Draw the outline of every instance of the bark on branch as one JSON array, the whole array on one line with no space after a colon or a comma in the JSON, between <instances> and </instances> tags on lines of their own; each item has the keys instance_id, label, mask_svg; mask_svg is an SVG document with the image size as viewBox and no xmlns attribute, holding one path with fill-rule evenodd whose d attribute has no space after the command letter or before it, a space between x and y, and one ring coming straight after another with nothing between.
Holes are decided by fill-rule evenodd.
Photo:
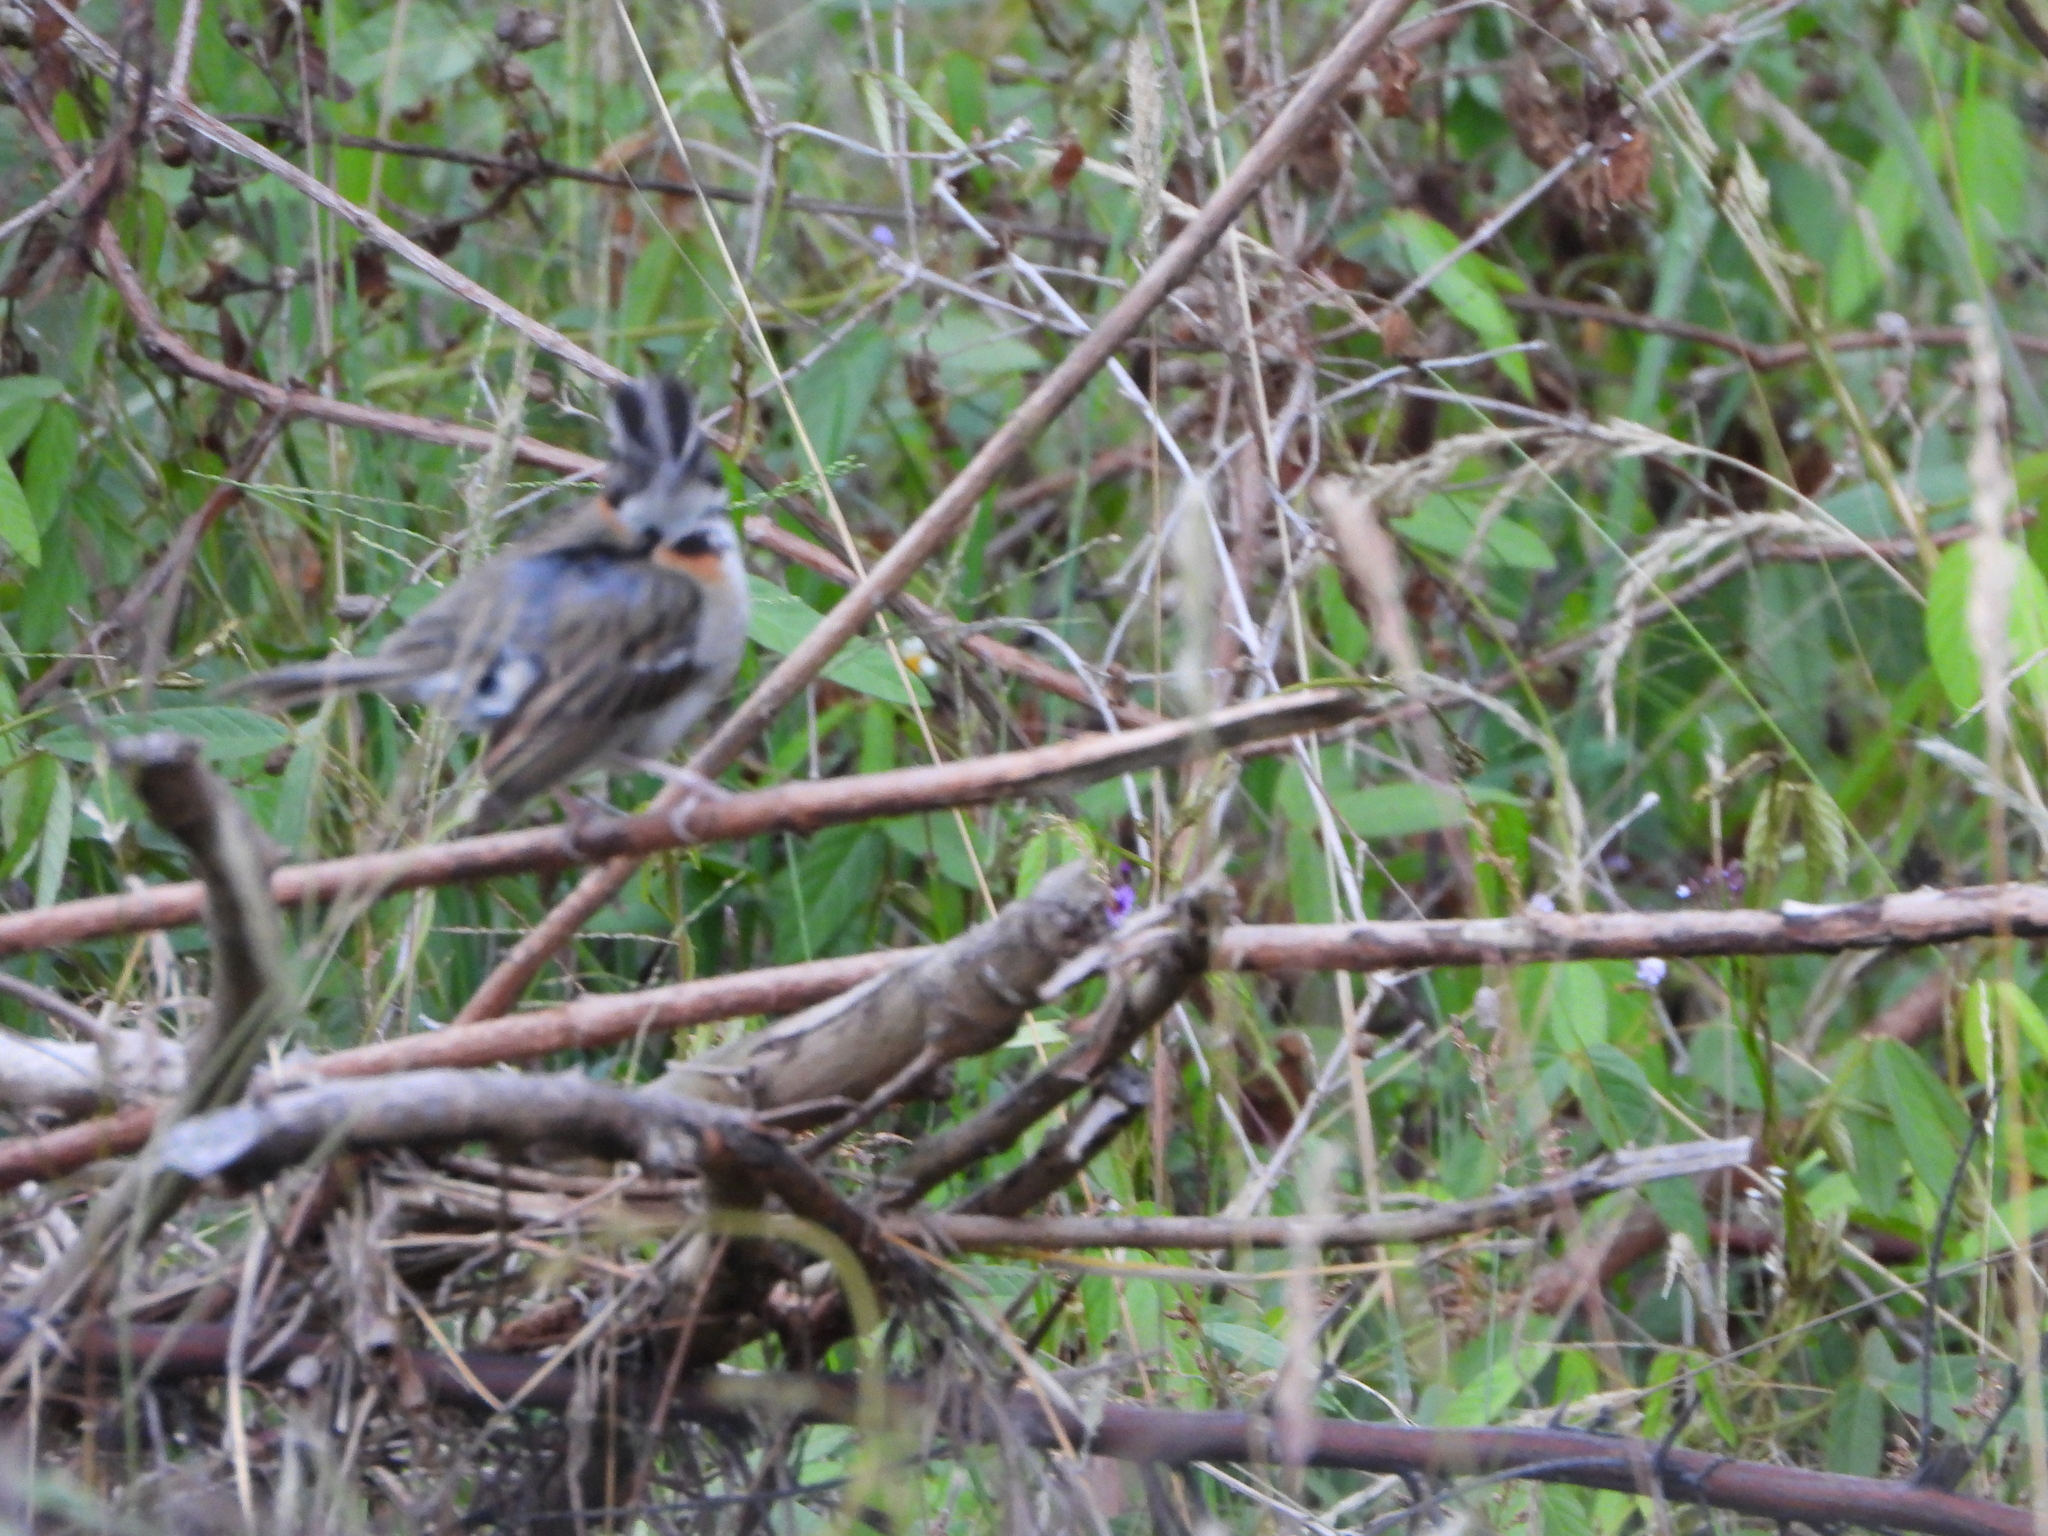
<instances>
[{"instance_id":1,"label":"bark on branch","mask_svg":"<svg viewBox=\"0 0 2048 1536\"><path fill-rule=\"evenodd\" d=\"M1106 888L1087 863L1074 863L1049 873L1036 888L969 933L896 966L843 996L723 1047L671 1065L657 1090L704 1101L767 1111L805 1105L835 1105L842 1111L889 1089L907 1091L926 1072L965 1056L985 1053L1006 1042L1059 966L1098 938L1106 928Z\"/></svg>"},{"instance_id":2,"label":"bark on branch","mask_svg":"<svg viewBox=\"0 0 2048 1536\"><path fill-rule=\"evenodd\" d=\"M1217 968L1271 972L1331 970L1363 971L1489 964L1517 964L1576 959L1788 954L1944 944L2005 933L2024 938L2048 936L2048 885L2013 884L1938 890L1925 888L1859 902L1819 905L1788 901L1773 909L1648 913L1532 913L1501 919L1372 922L1324 925L1243 925L1229 930L1218 944Z\"/></svg>"},{"instance_id":3,"label":"bark on branch","mask_svg":"<svg viewBox=\"0 0 2048 1536\"><path fill-rule=\"evenodd\" d=\"M270 898L264 840L238 800L202 763L197 742L167 733L153 733L115 745L114 759L131 773L138 797L158 824L182 842L201 877L213 972L209 1016L186 1044L186 1076L170 1118L176 1122L231 1102L242 1094L273 1028L293 1000L279 914ZM46 1271L38 1288L39 1302L52 1311L60 1309L118 1239L141 1243L190 1193L188 1178L144 1164L136 1166L94 1200L76 1243Z\"/></svg>"},{"instance_id":4,"label":"bark on branch","mask_svg":"<svg viewBox=\"0 0 2048 1536\"><path fill-rule=\"evenodd\" d=\"M1325 1218L1291 1217L1236 1218L1200 1216L1000 1217L959 1212L900 1218L940 1241L964 1250L1133 1248L1153 1251L1288 1247L1303 1243L1327 1249L1414 1244L1534 1220L1612 1192L1663 1179L1695 1176L1744 1166L1752 1153L1749 1137L1686 1143L1613 1153L1560 1178L1467 1201L1436 1202L1416 1208Z\"/></svg>"},{"instance_id":5,"label":"bark on branch","mask_svg":"<svg viewBox=\"0 0 2048 1536\"><path fill-rule=\"evenodd\" d=\"M1225 897L1219 890L1185 893L1176 903L1169 927L1145 936L1152 941L1115 980L1086 1035L1003 1099L925 1139L891 1171L886 1181L890 1205L907 1204L970 1163L1009 1148L1034 1123L1111 1070L1210 965L1210 935L1225 915Z\"/></svg>"},{"instance_id":6,"label":"bark on branch","mask_svg":"<svg viewBox=\"0 0 2048 1536\"><path fill-rule=\"evenodd\" d=\"M779 832L803 833L886 817L1069 791L1119 774L1181 763L1267 739L1325 731L1357 717L1366 699L1357 690L1321 688L1284 694L1196 719L1117 733L1084 736L1050 746L945 764L833 779L800 781L637 816L604 819L582 827L552 826L283 868L271 880L272 895L282 906L350 897L364 899L420 888L524 873L557 871L577 864ZM201 886L188 883L58 904L38 911L0 915L0 956L192 922L203 912Z\"/></svg>"}]
</instances>

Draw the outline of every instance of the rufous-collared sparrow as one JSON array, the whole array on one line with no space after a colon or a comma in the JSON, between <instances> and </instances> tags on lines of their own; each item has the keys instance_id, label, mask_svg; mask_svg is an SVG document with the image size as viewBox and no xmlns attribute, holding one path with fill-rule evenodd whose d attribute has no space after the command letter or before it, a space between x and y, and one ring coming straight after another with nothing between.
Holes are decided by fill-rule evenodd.
<instances>
[{"instance_id":1,"label":"rufous-collared sparrow","mask_svg":"<svg viewBox=\"0 0 2048 1536\"><path fill-rule=\"evenodd\" d=\"M242 680L232 688L284 707L337 691L369 690L442 709L462 728L487 736L481 766L488 792L468 831L498 828L527 801L598 767L617 767L679 775L660 761L727 692L742 657L748 618L747 581L718 463L699 425L690 392L674 379L654 379L619 386L610 403L611 459L600 493L554 527L507 548L450 585L366 658L336 657L277 669Z\"/></svg>"}]
</instances>

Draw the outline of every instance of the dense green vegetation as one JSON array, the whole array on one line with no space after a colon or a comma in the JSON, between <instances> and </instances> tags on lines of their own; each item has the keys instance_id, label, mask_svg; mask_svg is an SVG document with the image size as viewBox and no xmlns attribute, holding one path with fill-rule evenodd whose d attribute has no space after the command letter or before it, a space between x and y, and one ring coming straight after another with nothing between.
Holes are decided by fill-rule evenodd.
<instances>
[{"instance_id":1,"label":"dense green vegetation","mask_svg":"<svg viewBox=\"0 0 2048 1536\"><path fill-rule=\"evenodd\" d=\"M1127 703L1174 717L1319 679L1430 701L1322 745L1001 805L656 857L529 994L547 1000L953 937L1075 852L1097 856L1144 906L1221 860L1249 922L1757 908L2034 877L2048 824L2048 535L2032 508L2048 477L2044 60L2008 15L1831 0L1694 9L1679 0L1461 9L1377 61L1121 361L1158 425L1101 375L910 590L952 624L871 629L725 778L735 788L972 757L1101 727L1101 715L970 656L964 633L1008 641ZM1133 1400L1258 1407L1316 1316L1322 1412L1433 1424L1587 1421L1726 1455L1875 1475L1921 1459L1923 1402L1943 1442L1990 1440L1965 1489L2027 1504L2047 1433L2038 1389L1993 1426L2043 1309L2030 1239L2048 1213L2048 970L2011 939L1841 954L1208 979L1144 1058L1173 1096L1061 1197L1073 1210L1220 1212L1256 1180L1276 1213L1479 1196L1631 1146L1752 1133L1765 1178L1651 1184L1535 1230L1344 1255L1303 1276L1287 1253L959 1262L964 1314ZM190 97L603 360L689 379L727 436L735 508L844 556L882 551L1218 183L1344 18L1325 4L847 4L689 9L585 4L500 13L443 0L197 1ZM294 858L385 848L446 832L470 744L375 698L269 717L214 695L249 670L371 645L482 554L587 492L492 453L298 417L267 437L263 405L165 366L105 272L103 219L168 329L232 370L385 411L602 452L601 390L562 360L112 79L49 11L0 9L5 56L88 179L0 246L0 874L17 909L179 877L184 864L110 764L109 738L159 726L189 731ZM531 874L295 916L307 1004L285 1048L324 1051L446 1022L565 886ZM1196 1497L1226 1529L1361 1528L1398 1508L1399 1482L1269 1469L1156 1494L1094 1477L1103 1519L1136 1530ZM21 955L8 968L122 1020L181 1025L207 983L198 932ZM1624 1494L1505 1483L1463 1501L1478 1521L1576 1535L1707 1520ZM999 1463L933 1461L891 1493L895 1519L991 1528L1005 1518ZM751 684L844 589L756 549ZM1098 988L888 1125L907 1135L980 1105L1086 1011ZM181 14L84 0L77 21L165 83ZM20 110L0 140L1 219L64 180ZM1579 1308L1558 1265L1624 1225L1650 1239ZM823 1428L776 1447L797 1483L837 1476L858 1438ZM661 1038L554 1063L644 1081L673 1047ZM642 85L641 46L689 153L681 164ZM1308 1091L1314 1117L1268 1185L1260 1174ZM117 634L98 628L153 570L169 575ZM210 496L226 505L179 565L175 541ZM1930 1245L1941 1240L1940 1318L1924 1322ZM765 1518L794 1531L827 1521L795 1500ZM646 800L654 780L613 779L613 805ZM708 202L624 181L727 187Z\"/></svg>"}]
</instances>

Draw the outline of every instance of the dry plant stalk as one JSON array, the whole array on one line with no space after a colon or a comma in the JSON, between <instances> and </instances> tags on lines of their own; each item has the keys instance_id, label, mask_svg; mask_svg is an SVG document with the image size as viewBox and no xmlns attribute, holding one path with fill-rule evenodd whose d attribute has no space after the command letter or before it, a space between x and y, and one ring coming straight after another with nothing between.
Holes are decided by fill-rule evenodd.
<instances>
[{"instance_id":1,"label":"dry plant stalk","mask_svg":"<svg viewBox=\"0 0 2048 1536\"><path fill-rule=\"evenodd\" d=\"M1007 1041L1059 966L1098 938L1106 927L1107 890L1094 868L1078 861L1048 873L1034 890L962 937L918 955L827 1003L723 1047L672 1064L653 1091L762 1111L811 1106L827 1113L852 1107L884 1091L905 1092L932 1070L960 1057L985 1053Z\"/></svg>"}]
</instances>

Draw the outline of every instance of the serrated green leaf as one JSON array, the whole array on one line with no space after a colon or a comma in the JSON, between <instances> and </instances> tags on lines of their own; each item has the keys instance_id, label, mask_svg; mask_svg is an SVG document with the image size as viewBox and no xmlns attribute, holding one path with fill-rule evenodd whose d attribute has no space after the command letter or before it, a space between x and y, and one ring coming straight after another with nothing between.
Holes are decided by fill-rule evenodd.
<instances>
[{"instance_id":1,"label":"serrated green leaf","mask_svg":"<svg viewBox=\"0 0 2048 1536\"><path fill-rule=\"evenodd\" d=\"M232 705L173 706L108 717L94 723L92 731L77 725L65 725L41 738L36 745L56 756L86 763L94 759L97 740L109 737L134 737L154 731L171 731L199 741L208 760L230 762L265 756L291 739L291 729L278 719Z\"/></svg>"},{"instance_id":2,"label":"serrated green leaf","mask_svg":"<svg viewBox=\"0 0 2048 1536\"><path fill-rule=\"evenodd\" d=\"M750 575L749 637L758 644L784 655L794 649L819 623L823 616L797 597L759 577ZM848 688L895 704L910 705L913 696L904 690L901 677L885 649L871 642L857 639L850 642L824 670L823 676ZM921 681L912 673L910 680L917 704L928 705L932 699Z\"/></svg>"},{"instance_id":3,"label":"serrated green leaf","mask_svg":"<svg viewBox=\"0 0 2048 1536\"><path fill-rule=\"evenodd\" d=\"M0 458L0 539L29 567L39 567L43 558L40 537L25 491L10 465Z\"/></svg>"},{"instance_id":4,"label":"serrated green leaf","mask_svg":"<svg viewBox=\"0 0 2048 1536\"><path fill-rule=\"evenodd\" d=\"M1975 556L1975 540L1955 544L1942 553L1929 587L1924 617L1924 635L1931 666L1952 706L1960 713L1975 708L1982 698L1982 668L1970 635L1968 612ZM2013 685L2027 687L2037 711L2048 711L2048 580L2024 552L2007 542L2000 547L2015 566L2009 613L2008 667L2019 670Z\"/></svg>"},{"instance_id":5,"label":"serrated green leaf","mask_svg":"<svg viewBox=\"0 0 2048 1536\"><path fill-rule=\"evenodd\" d=\"M899 101L948 149L964 152L968 147L955 130L909 83L893 73L883 72L876 77L882 88Z\"/></svg>"},{"instance_id":6,"label":"serrated green leaf","mask_svg":"<svg viewBox=\"0 0 2048 1536\"><path fill-rule=\"evenodd\" d=\"M1517 277L1474 253L1464 254L1429 283L1431 293L1490 350L1511 347L1520 340L1519 331L1499 295L1501 291L1518 291L1524 286ZM1446 227L1414 209L1397 209L1387 215L1387 226L1401 246L1414 273L1419 277L1456 249L1459 238ZM1497 364L1527 398L1534 398L1533 382L1526 356L1518 353L1500 357Z\"/></svg>"},{"instance_id":7,"label":"serrated green leaf","mask_svg":"<svg viewBox=\"0 0 2048 1536\"><path fill-rule=\"evenodd\" d=\"M1471 499L1451 493L1438 493L1421 498L1411 515L1393 520L1389 525L1396 534L1414 544L1462 559L1472 547L1483 507ZM1481 564L1545 573L1555 567L1555 556L1539 536L1504 514L1490 521L1478 558Z\"/></svg>"}]
</instances>

